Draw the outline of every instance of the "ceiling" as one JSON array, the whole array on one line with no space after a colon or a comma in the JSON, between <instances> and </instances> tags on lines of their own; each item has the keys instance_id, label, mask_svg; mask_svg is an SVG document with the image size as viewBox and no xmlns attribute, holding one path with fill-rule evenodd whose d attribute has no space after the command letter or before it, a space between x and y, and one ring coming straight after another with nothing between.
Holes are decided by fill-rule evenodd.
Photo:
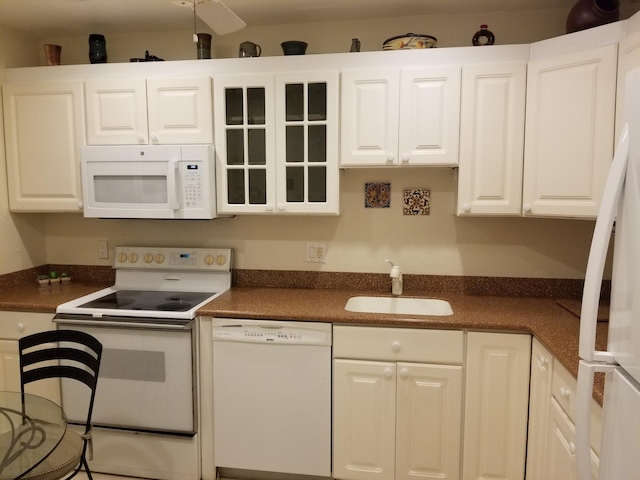
<instances>
[{"instance_id":1,"label":"ceiling","mask_svg":"<svg viewBox=\"0 0 640 480\"><path fill-rule=\"evenodd\" d=\"M93 31L109 33L143 32L181 30L193 24L193 13L191 9L176 5L173 0L0 0L0 27L23 32L37 32L37 37L84 35ZM340 20L393 17L418 15L525 10L551 8L570 8L577 0L222 0L228 6L250 26L258 26ZM628 2L640 0L622 0Z\"/></svg>"}]
</instances>

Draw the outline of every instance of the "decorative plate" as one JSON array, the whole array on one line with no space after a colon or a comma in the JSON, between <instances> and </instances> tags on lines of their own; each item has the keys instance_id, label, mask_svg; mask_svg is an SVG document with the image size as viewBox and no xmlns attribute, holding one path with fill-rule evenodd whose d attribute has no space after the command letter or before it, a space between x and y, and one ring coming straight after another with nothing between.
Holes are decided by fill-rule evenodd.
<instances>
[{"instance_id":1,"label":"decorative plate","mask_svg":"<svg viewBox=\"0 0 640 480\"><path fill-rule=\"evenodd\" d=\"M383 43L383 50L413 49L436 48L437 38L429 35L408 33L407 34L390 38Z\"/></svg>"}]
</instances>

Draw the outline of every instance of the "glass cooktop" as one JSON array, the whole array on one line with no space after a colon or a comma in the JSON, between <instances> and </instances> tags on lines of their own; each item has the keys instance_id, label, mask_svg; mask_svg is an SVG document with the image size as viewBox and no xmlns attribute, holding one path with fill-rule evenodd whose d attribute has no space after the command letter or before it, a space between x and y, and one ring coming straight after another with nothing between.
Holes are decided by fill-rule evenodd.
<instances>
[{"instance_id":1,"label":"glass cooktop","mask_svg":"<svg viewBox=\"0 0 640 480\"><path fill-rule=\"evenodd\" d=\"M137 310L150 311L183 312L189 310L208 298L214 293L201 292L146 291L136 290L120 290L78 306L78 308L87 308L111 310Z\"/></svg>"}]
</instances>

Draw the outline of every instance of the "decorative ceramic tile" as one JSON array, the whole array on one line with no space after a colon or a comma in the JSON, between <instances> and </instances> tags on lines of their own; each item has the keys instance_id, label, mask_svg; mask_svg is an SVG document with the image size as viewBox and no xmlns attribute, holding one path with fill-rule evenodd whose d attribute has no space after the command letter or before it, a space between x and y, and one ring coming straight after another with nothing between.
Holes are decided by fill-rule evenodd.
<instances>
[{"instance_id":1,"label":"decorative ceramic tile","mask_svg":"<svg viewBox=\"0 0 640 480\"><path fill-rule=\"evenodd\" d=\"M369 182L365 184L365 208L390 208L390 190L391 184L383 182Z\"/></svg>"},{"instance_id":2,"label":"decorative ceramic tile","mask_svg":"<svg viewBox=\"0 0 640 480\"><path fill-rule=\"evenodd\" d=\"M404 190L403 197L403 215L429 215L430 211L430 190L422 189L412 189L410 190Z\"/></svg>"}]
</instances>

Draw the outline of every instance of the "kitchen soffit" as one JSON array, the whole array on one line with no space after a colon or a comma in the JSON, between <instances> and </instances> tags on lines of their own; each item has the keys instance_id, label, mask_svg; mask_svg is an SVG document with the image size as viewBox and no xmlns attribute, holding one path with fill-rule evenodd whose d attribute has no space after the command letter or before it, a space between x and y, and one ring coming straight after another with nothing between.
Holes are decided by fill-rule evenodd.
<instances>
[{"instance_id":1,"label":"kitchen soffit","mask_svg":"<svg viewBox=\"0 0 640 480\"><path fill-rule=\"evenodd\" d=\"M171 0L0 0L0 27L26 33L38 32L38 37L83 35L93 31L108 33L146 32L189 29L194 19L191 9L177 7ZM420 15L504 11L536 10L550 8L570 8L577 0L395 0L391 2L387 0L224 0L225 4L246 22L248 26L259 26L326 21L382 18ZM198 29L205 25L198 19ZM620 3L630 3L637 0L624 0Z\"/></svg>"}]
</instances>

